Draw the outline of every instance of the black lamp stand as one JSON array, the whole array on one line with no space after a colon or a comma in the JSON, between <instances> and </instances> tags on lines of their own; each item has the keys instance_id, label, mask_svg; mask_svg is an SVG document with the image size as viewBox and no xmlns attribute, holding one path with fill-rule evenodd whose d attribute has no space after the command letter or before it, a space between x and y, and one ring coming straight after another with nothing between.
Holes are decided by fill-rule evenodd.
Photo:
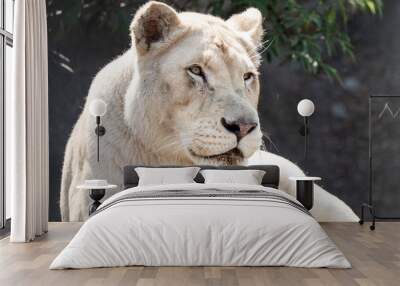
<instances>
[{"instance_id":1,"label":"black lamp stand","mask_svg":"<svg viewBox=\"0 0 400 286\"><path fill-rule=\"evenodd\" d=\"M99 162L100 144L100 136L101 136L105 135L106 131L105 127L101 125L101 121L100 116L96 116L96 126L97 124L95 131L96 136L97 134L97 161Z\"/></svg>"},{"instance_id":2,"label":"black lamp stand","mask_svg":"<svg viewBox=\"0 0 400 286\"><path fill-rule=\"evenodd\" d=\"M304 136L304 159L303 157L304 165L305 165L306 165L308 153L308 138L310 133L309 124L309 118L308 116L304 116L304 125L299 129L299 133L303 136Z\"/></svg>"}]
</instances>

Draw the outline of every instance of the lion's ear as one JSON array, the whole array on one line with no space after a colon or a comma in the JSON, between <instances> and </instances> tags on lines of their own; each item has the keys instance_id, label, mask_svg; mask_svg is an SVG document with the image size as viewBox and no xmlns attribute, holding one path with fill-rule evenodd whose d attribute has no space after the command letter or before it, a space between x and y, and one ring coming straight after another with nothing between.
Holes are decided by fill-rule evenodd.
<instances>
[{"instance_id":1,"label":"lion's ear","mask_svg":"<svg viewBox=\"0 0 400 286\"><path fill-rule=\"evenodd\" d=\"M160 2L151 1L144 5L137 11L133 20L130 26L131 37L132 39L132 44L135 45L139 53L143 54L158 46L161 46L166 44L176 37L178 32L182 29L180 21L177 12L171 7Z\"/></svg>"},{"instance_id":2,"label":"lion's ear","mask_svg":"<svg viewBox=\"0 0 400 286\"><path fill-rule=\"evenodd\" d=\"M248 33L255 45L259 45L262 39L263 35L263 29L262 24L263 20L261 12L255 8L249 8L240 14L236 14L230 17L227 21L228 24L235 29L241 32Z\"/></svg>"}]
</instances>

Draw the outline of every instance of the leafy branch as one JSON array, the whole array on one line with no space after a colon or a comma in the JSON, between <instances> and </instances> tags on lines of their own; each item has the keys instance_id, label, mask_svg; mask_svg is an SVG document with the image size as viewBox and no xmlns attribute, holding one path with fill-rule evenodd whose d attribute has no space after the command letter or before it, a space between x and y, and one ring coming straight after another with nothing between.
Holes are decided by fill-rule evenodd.
<instances>
[{"instance_id":1,"label":"leafy branch","mask_svg":"<svg viewBox=\"0 0 400 286\"><path fill-rule=\"evenodd\" d=\"M341 81L338 72L334 67L327 63L327 60L339 52L351 59L355 58L351 41L347 31L347 24L349 19L355 12L360 11L373 14L381 14L383 5L382 0L311 0L307 1L285 0L239 0L232 2L231 13L250 6L256 7L261 10L265 18L266 38L271 41L270 48L265 51L265 58L270 62L276 59L282 63L293 62L297 63L306 71L312 74L325 73L329 78ZM224 1L214 2L214 12L221 13Z\"/></svg>"},{"instance_id":2,"label":"leafy branch","mask_svg":"<svg viewBox=\"0 0 400 286\"><path fill-rule=\"evenodd\" d=\"M381 14L383 5L382 0L201 0L194 1L182 0L171 0L166 2L181 10L192 10L211 13L225 17L251 6L256 7L262 12L265 19L266 42L270 46L264 51L264 56L267 61L279 61L283 63L293 62L298 64L306 71L312 74L322 73L333 79L340 80L338 71L328 63L328 59L339 53L354 60L353 46L347 31L348 20L358 11L373 14ZM128 28L135 10L146 1L124 0L47 0L49 34L54 42L66 40L71 41L93 36L97 37L107 34L111 35L112 39L121 43L129 43Z\"/></svg>"}]
</instances>

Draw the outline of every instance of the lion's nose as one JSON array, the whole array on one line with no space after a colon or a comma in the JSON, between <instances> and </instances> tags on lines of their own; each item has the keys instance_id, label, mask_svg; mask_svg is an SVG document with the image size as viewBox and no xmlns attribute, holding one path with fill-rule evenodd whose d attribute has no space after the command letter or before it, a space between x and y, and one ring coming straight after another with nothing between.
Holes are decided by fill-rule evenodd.
<instances>
[{"instance_id":1,"label":"lion's nose","mask_svg":"<svg viewBox=\"0 0 400 286\"><path fill-rule=\"evenodd\" d=\"M241 121L239 120L230 122L225 119L226 118L221 118L221 123L224 127L226 129L230 132L234 133L236 136L238 141L239 141L244 137L251 132L256 128L258 124L254 122L247 122Z\"/></svg>"}]
</instances>

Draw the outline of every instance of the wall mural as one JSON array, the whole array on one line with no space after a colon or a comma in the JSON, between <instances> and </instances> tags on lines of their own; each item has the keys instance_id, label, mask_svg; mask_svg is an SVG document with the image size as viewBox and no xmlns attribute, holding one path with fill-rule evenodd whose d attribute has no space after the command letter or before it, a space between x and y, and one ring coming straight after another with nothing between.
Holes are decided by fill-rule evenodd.
<instances>
[{"instance_id":1,"label":"wall mural","mask_svg":"<svg viewBox=\"0 0 400 286\"><path fill-rule=\"evenodd\" d=\"M173 7L159 2L142 6L136 11L126 32L126 38L105 40L107 35L84 35L90 25L78 29L82 34L76 42L52 31L53 22L49 20L50 98L50 119L51 151L54 161L52 170L50 218L54 220L73 221L85 220L88 216L89 198L87 192L76 189L85 179L106 179L109 183L122 185L122 170L125 165L141 164L148 165L181 165L202 164L225 165L250 164L278 164L281 168L281 187L294 195L295 185L286 178L290 175L300 175L304 172L295 164L302 159L303 139L297 132L302 122L296 111L296 104L303 96L292 99L290 104L292 121L291 126L296 132L282 128L282 134L274 137L274 125L279 126L279 120L273 121L280 109L274 109L280 101L269 96L270 104L266 109L265 84L268 73L261 64L262 56L258 52L269 43L263 41L263 20L261 12L254 8L244 9L223 20L210 15L177 12ZM314 215L321 220L344 220L354 221L358 218L351 209L362 201L343 201L339 191L317 187ZM105 129L105 134L100 139L100 157L98 162L97 153L96 119L91 113L91 103L99 99L107 105L107 111L101 118L101 124ZM324 109L314 97L317 109L315 123L311 122L310 149L319 150L315 143L318 138L318 109ZM315 167L315 155L311 154L307 173L312 172L316 175L324 175L324 171ZM263 133L272 139L268 152L260 152ZM282 118L282 127L289 123ZM282 140L283 133L287 135L286 140ZM108 196L118 191L107 192ZM83 41L87 36L91 40Z\"/></svg>"}]
</instances>

